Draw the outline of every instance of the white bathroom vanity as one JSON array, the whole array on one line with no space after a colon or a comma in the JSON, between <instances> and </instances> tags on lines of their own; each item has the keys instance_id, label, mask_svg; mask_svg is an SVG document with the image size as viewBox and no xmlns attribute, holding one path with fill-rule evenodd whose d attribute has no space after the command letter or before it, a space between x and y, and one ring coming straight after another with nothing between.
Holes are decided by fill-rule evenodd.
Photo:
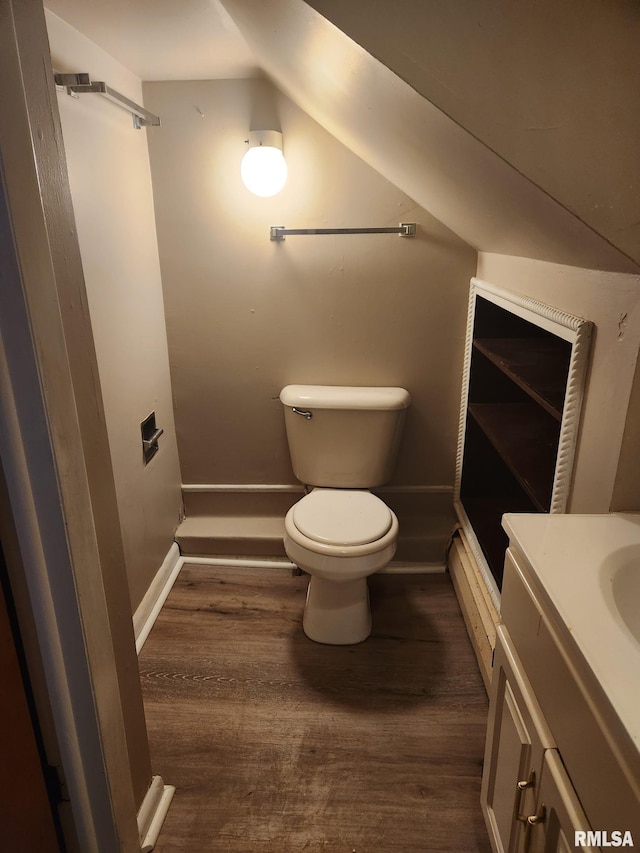
<instances>
[{"instance_id":1,"label":"white bathroom vanity","mask_svg":"<svg viewBox=\"0 0 640 853\"><path fill-rule=\"evenodd\" d=\"M501 600L501 622L498 626L482 789L482 806L494 851L508 853L535 853L640 846L640 515L554 515L506 514L502 523L509 538Z\"/></svg>"}]
</instances>

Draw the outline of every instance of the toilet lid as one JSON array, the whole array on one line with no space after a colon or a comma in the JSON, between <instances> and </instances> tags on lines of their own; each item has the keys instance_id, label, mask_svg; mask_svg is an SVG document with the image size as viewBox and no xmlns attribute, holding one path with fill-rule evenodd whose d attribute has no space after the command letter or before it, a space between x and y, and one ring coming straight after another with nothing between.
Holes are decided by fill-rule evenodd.
<instances>
[{"instance_id":1,"label":"toilet lid","mask_svg":"<svg viewBox=\"0 0 640 853\"><path fill-rule=\"evenodd\" d=\"M293 519L296 527L305 536L320 543L350 546L367 544L376 541L388 532L392 524L391 512L384 502L369 492L357 490L318 489L311 492L294 506Z\"/></svg>"}]
</instances>

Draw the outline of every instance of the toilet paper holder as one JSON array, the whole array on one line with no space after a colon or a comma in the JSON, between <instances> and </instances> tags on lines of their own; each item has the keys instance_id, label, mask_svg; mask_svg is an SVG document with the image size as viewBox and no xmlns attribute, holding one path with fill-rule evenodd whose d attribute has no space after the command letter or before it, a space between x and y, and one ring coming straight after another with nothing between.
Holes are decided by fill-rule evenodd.
<instances>
[{"instance_id":1,"label":"toilet paper holder","mask_svg":"<svg viewBox=\"0 0 640 853\"><path fill-rule=\"evenodd\" d=\"M144 465L148 464L153 457L157 452L159 448L158 441L164 430L156 426L156 419L155 412L151 412L141 423L141 429L143 453Z\"/></svg>"}]
</instances>

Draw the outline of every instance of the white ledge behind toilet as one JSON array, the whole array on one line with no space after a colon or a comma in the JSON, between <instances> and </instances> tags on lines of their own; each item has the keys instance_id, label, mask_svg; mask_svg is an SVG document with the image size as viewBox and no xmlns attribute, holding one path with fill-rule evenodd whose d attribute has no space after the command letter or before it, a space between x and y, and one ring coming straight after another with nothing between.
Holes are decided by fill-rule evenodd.
<instances>
[{"instance_id":1,"label":"white ledge behind toilet","mask_svg":"<svg viewBox=\"0 0 640 853\"><path fill-rule=\"evenodd\" d=\"M285 516L294 502L305 495L302 483L251 484L247 483L186 483L181 486L187 519L180 525L176 536L184 556L219 557L232 554L234 558L258 560L267 557L266 564L272 566L274 558L285 560L281 532ZM396 514L400 522L398 551L392 562L384 571L427 572L444 570L445 552L456 520L453 508L453 484L395 484L378 487L374 491ZM220 536L230 537L235 529L239 536L254 538L254 547L237 549L232 541L228 548ZM278 547L264 547L266 534Z\"/></svg>"}]
</instances>

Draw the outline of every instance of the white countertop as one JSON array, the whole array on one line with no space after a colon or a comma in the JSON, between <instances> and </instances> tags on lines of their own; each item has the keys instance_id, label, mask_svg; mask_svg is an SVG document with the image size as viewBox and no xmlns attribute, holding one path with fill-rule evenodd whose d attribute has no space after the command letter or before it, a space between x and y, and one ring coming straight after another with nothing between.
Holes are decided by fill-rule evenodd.
<instances>
[{"instance_id":1,"label":"white countertop","mask_svg":"<svg viewBox=\"0 0 640 853\"><path fill-rule=\"evenodd\" d=\"M640 751L640 637L627 626L638 613L631 608L640 607L640 514L616 514L604 515L554 515L506 514L503 518L503 526L511 540L528 564L527 568L561 621L566 627L604 691L629 735ZM616 596L626 614L626 621L619 611Z\"/></svg>"}]
</instances>

